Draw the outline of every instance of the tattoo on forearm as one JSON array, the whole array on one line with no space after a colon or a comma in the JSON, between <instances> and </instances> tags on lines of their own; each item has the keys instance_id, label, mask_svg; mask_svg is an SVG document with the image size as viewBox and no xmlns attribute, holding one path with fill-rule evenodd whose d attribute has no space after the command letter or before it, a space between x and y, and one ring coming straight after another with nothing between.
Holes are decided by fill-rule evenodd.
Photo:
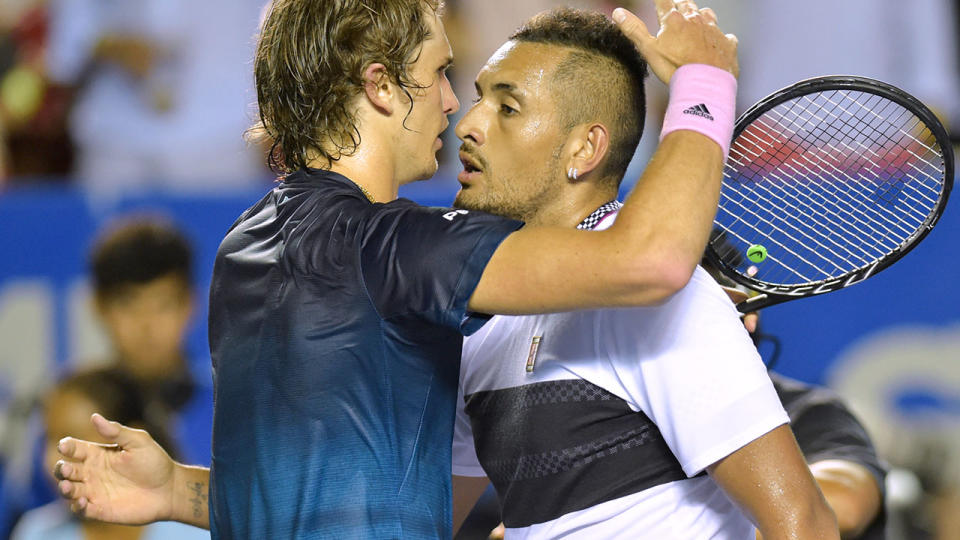
<instances>
[{"instance_id":1,"label":"tattoo on forearm","mask_svg":"<svg viewBox=\"0 0 960 540\"><path fill-rule=\"evenodd\" d=\"M193 506L193 514L195 518L201 519L203 515L203 511L207 498L207 490L204 482L188 482L188 488L193 495L193 497L189 500Z\"/></svg>"}]
</instances>

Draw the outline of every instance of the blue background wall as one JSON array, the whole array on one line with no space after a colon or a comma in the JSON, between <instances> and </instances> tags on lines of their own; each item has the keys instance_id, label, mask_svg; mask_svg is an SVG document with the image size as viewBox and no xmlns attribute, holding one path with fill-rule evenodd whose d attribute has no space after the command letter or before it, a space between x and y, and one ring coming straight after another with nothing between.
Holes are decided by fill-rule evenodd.
<instances>
[{"instance_id":1,"label":"blue background wall","mask_svg":"<svg viewBox=\"0 0 960 540\"><path fill-rule=\"evenodd\" d=\"M198 370L209 370L205 329L206 308L205 295L218 242L240 212L259 198L261 192L215 196L178 196L166 194L152 194L96 201L73 189L10 190L0 196L0 303L4 289L21 282L41 283L50 293L54 307L47 332L50 345L50 366L63 366L74 360L67 305L70 287L85 279L87 254L96 231L113 218L133 212L164 214L177 222L191 238L197 253L195 276L198 293L198 310L188 347ZM826 382L832 365L853 345L905 326L949 331L960 327L960 245L960 211L955 200L938 226L919 247L891 268L848 290L773 307L763 314L763 331L777 336L783 346L777 369L787 374L813 382ZM448 179L410 186L401 193L426 205L447 205L452 199L456 184ZM0 380L0 408L13 380ZM954 360L960 359L959 350L950 352ZM2 339L16 339L1 332ZM769 346L760 349L769 354ZM960 370L959 361L952 369Z\"/></svg>"}]
</instances>

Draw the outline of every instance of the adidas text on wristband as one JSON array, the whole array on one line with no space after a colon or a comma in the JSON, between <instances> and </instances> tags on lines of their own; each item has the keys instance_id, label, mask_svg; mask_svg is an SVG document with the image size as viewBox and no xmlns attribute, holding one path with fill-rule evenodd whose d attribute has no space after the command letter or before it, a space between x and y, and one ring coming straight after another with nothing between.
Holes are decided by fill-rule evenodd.
<instances>
[{"instance_id":1,"label":"adidas text on wristband","mask_svg":"<svg viewBox=\"0 0 960 540\"><path fill-rule=\"evenodd\" d=\"M717 142L723 151L724 160L728 154L734 128L737 81L733 75L725 70L712 66L701 64L687 64L677 69L670 81L670 97L660 136L661 141L669 133L679 130L692 130L707 136Z\"/></svg>"}]
</instances>

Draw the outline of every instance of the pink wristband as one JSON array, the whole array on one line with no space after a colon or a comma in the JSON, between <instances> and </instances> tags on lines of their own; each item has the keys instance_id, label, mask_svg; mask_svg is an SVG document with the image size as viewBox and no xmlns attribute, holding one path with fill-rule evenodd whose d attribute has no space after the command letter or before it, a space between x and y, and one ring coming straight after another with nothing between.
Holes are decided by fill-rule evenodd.
<instances>
[{"instance_id":1,"label":"pink wristband","mask_svg":"<svg viewBox=\"0 0 960 540\"><path fill-rule=\"evenodd\" d=\"M660 136L661 142L667 134L677 130L692 130L707 136L715 141L721 146L725 160L728 154L734 128L737 79L727 71L717 67L701 64L687 64L677 68L670 81L670 97Z\"/></svg>"}]
</instances>

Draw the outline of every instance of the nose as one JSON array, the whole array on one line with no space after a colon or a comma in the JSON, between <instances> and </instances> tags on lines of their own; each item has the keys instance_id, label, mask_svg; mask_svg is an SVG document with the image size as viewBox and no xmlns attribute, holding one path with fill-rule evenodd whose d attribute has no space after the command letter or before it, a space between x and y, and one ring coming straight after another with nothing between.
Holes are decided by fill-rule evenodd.
<instances>
[{"instance_id":1,"label":"nose","mask_svg":"<svg viewBox=\"0 0 960 540\"><path fill-rule=\"evenodd\" d=\"M479 146L484 144L485 139L481 125L480 118L480 101L472 106L456 125L455 132L458 138L462 141L470 141Z\"/></svg>"},{"instance_id":2,"label":"nose","mask_svg":"<svg viewBox=\"0 0 960 540\"><path fill-rule=\"evenodd\" d=\"M460 108L460 103L446 74L444 73L442 85L442 104L444 108L444 114L449 115L456 113Z\"/></svg>"}]
</instances>

